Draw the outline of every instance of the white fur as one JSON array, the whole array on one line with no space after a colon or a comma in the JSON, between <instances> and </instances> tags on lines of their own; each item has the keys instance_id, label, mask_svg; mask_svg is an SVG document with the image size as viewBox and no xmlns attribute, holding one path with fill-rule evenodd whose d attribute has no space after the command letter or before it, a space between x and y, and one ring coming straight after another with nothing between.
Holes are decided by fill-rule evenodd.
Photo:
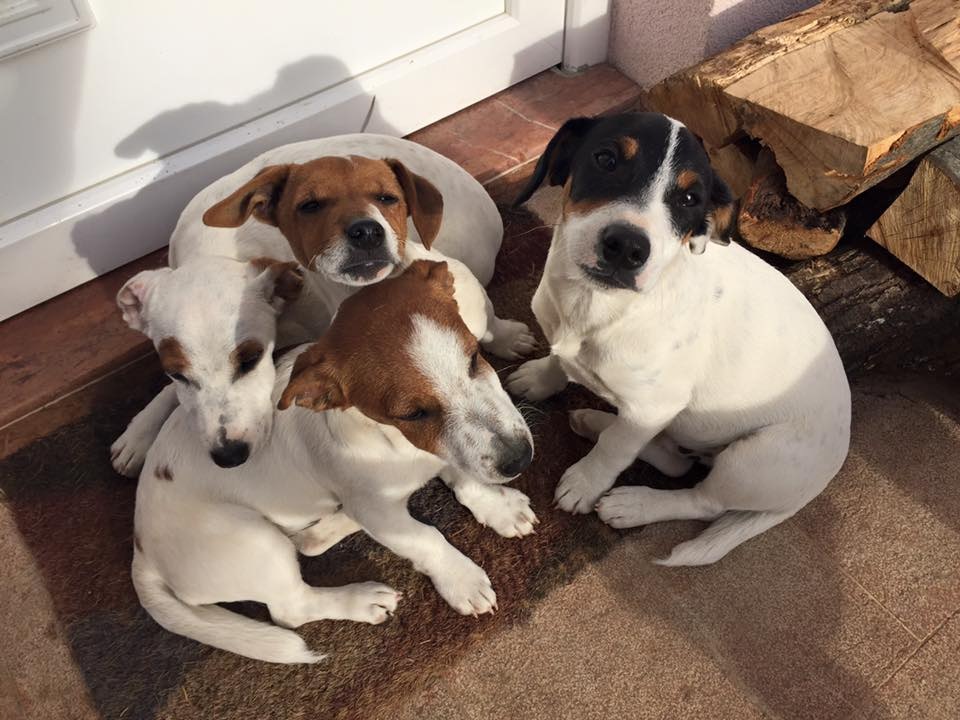
<instances>
[{"instance_id":1,"label":"white fur","mask_svg":"<svg viewBox=\"0 0 960 720\"><path fill-rule=\"evenodd\" d=\"M549 357L527 362L507 380L511 392L539 400L562 390L568 379L580 383L619 409L616 417L576 414L570 420L576 431L597 440L591 452L565 472L556 489L557 504L566 511L586 513L596 508L601 518L617 528L681 518L717 521L698 538L677 547L663 564L690 565L714 562L740 543L787 518L816 496L839 470L849 449L850 393L843 367L829 332L803 295L779 272L738 245L708 247L704 254L690 253L670 225L660 180L672 163L678 125L674 122L664 163L646 196L635 202L611 205L557 225L541 282L532 301L533 310L552 348ZM628 223L639 217L651 240L651 257L638 274L634 289L605 289L587 280L577 263L595 246L599 231L614 219ZM630 487L610 490L619 475L639 456L671 475L683 474L692 461L675 450L680 445L714 460L710 475L693 489L672 491ZM705 245L707 238L693 238L690 247Z\"/></svg>"},{"instance_id":2,"label":"white fur","mask_svg":"<svg viewBox=\"0 0 960 720\"><path fill-rule=\"evenodd\" d=\"M481 338L486 350L509 360L528 355L535 347L535 339L523 323L497 318L483 287L491 277L502 238L502 220L491 198L475 179L450 160L425 147L409 141L381 135L361 134L332 137L292 144L269 151L199 192L183 211L170 241L170 265L176 269L207 257L227 257L242 260L263 257L295 261L288 243L278 229L252 218L239 228L216 228L203 225L202 214L248 181L267 165L308 161L319 157L356 155L400 160L409 170L430 180L440 191L445 202L441 227L430 251L423 247L412 221L408 221L408 238L400 268L418 259L446 260L457 278L458 300L463 313L486 323ZM212 447L221 431L221 409L228 404L238 418L235 430L227 430L228 439L249 441L252 453L265 440L270 426L269 394L272 383L273 364L264 362L257 391L247 386L243 393L232 392L222 373L207 377L204 368L222 368L232 348L198 343L195 373L201 387L208 388L202 395L192 386L175 388L180 401L193 407L198 430ZM303 291L298 299L284 308L270 346L283 347L315 339L328 325L339 304L358 288L329 279L342 260L334 254L313 260L312 272L305 273ZM166 389L135 417L110 449L114 467L119 473L133 477L140 471L146 452L163 422L176 405L172 390ZM193 325L197 334L223 335L218 329L245 321L230 307L223 307L216 297L223 290L221 279L211 274L200 282L208 284L210 301L172 316L169 334L177 338L180 325ZM121 292L138 287L145 296L160 276L151 270L132 278ZM387 244L397 254L398 241L389 224L383 221ZM163 338L155 332L147 332L156 342Z\"/></svg>"},{"instance_id":3,"label":"white fur","mask_svg":"<svg viewBox=\"0 0 960 720\"><path fill-rule=\"evenodd\" d=\"M406 509L410 495L439 473L479 520L508 538L531 533L536 520L523 493L496 485L487 461L497 435L486 428L530 438L529 431L494 375L469 381L465 352L451 346L451 333L422 318L407 350L413 363L453 390L453 401L473 412L452 414L436 456L415 448L395 427L378 424L355 409L314 412L297 407L275 413L270 442L238 469L222 470L210 462L184 408L175 410L150 448L138 488L135 521L137 544L131 571L143 607L167 630L258 660L292 663L322 660L291 630L249 620L212 604L247 599L266 604L276 624L289 628L321 619L345 619L379 624L395 609L400 594L379 583L359 583L337 588L313 588L302 581L295 551L316 556L360 528L427 574L446 601L460 613L478 615L496 609L496 595L484 570L452 546L434 528L414 520ZM273 390L274 404L287 383L298 349L280 360ZM470 453L462 451L461 437L474 438Z\"/></svg>"}]
</instances>

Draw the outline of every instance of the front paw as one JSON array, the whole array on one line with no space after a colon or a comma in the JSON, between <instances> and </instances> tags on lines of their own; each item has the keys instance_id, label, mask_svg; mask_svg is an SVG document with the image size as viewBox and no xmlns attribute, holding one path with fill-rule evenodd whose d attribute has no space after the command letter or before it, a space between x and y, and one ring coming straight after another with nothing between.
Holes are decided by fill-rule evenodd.
<instances>
[{"instance_id":1,"label":"front paw","mask_svg":"<svg viewBox=\"0 0 960 720\"><path fill-rule=\"evenodd\" d=\"M343 619L374 624L380 624L395 612L401 594L389 586L375 582L362 582L349 585L344 588L346 596L344 600L345 610Z\"/></svg>"},{"instance_id":2,"label":"front paw","mask_svg":"<svg viewBox=\"0 0 960 720\"><path fill-rule=\"evenodd\" d=\"M431 575L434 586L447 603L460 614L478 616L495 610L497 606L496 595L485 571L462 554L437 573Z\"/></svg>"},{"instance_id":3,"label":"front paw","mask_svg":"<svg viewBox=\"0 0 960 720\"><path fill-rule=\"evenodd\" d=\"M515 489L501 486L485 486L485 493L463 503L471 512L479 523L492 529L502 537L509 538L526 536L534 532L534 525L539 522L530 506L530 499L523 493Z\"/></svg>"},{"instance_id":4,"label":"front paw","mask_svg":"<svg viewBox=\"0 0 960 720\"><path fill-rule=\"evenodd\" d=\"M538 343L526 324L517 321L498 319L494 336L489 342L484 343L484 349L497 357L510 360L514 360L528 355L536 349Z\"/></svg>"},{"instance_id":5,"label":"front paw","mask_svg":"<svg viewBox=\"0 0 960 720\"><path fill-rule=\"evenodd\" d=\"M604 493L612 486L613 482L593 472L581 461L568 468L563 474L555 492L556 505L563 510L572 513L586 514L593 511L597 502Z\"/></svg>"},{"instance_id":6,"label":"front paw","mask_svg":"<svg viewBox=\"0 0 960 720\"><path fill-rule=\"evenodd\" d=\"M555 358L549 356L526 362L507 378L507 388L511 394L533 401L543 400L561 391L566 385L566 377Z\"/></svg>"},{"instance_id":7,"label":"front paw","mask_svg":"<svg viewBox=\"0 0 960 720\"><path fill-rule=\"evenodd\" d=\"M135 422L132 422L118 439L112 444L110 449L112 465L116 472L129 478L136 478L142 469L146 455L155 437L155 433L138 429Z\"/></svg>"}]
</instances>

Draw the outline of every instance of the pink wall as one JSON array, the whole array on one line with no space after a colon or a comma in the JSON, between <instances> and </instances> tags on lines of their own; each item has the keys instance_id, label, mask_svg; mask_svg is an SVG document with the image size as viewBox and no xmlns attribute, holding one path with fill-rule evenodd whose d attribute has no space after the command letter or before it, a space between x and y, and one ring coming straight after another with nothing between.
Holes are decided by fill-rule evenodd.
<instances>
[{"instance_id":1,"label":"pink wall","mask_svg":"<svg viewBox=\"0 0 960 720\"><path fill-rule=\"evenodd\" d=\"M610 61L624 73L643 86L648 86L673 73L719 51L753 31L815 4L817 0L613 0L610 42Z\"/></svg>"}]
</instances>

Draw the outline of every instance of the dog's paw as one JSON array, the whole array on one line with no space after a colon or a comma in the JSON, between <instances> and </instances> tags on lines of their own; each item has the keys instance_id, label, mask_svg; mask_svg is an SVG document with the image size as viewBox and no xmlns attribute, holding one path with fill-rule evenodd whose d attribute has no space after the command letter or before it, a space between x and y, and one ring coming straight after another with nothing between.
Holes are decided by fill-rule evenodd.
<instances>
[{"instance_id":1,"label":"dog's paw","mask_svg":"<svg viewBox=\"0 0 960 720\"><path fill-rule=\"evenodd\" d=\"M537 341L525 323L517 321L498 319L495 333L492 340L484 343L484 349L497 357L509 360L514 360L528 355L537 348Z\"/></svg>"},{"instance_id":2,"label":"dog's paw","mask_svg":"<svg viewBox=\"0 0 960 720\"><path fill-rule=\"evenodd\" d=\"M585 464L581 461L568 468L563 474L555 492L556 506L567 512L585 514L592 512L597 502L612 483L589 471Z\"/></svg>"},{"instance_id":3,"label":"dog's paw","mask_svg":"<svg viewBox=\"0 0 960 720\"><path fill-rule=\"evenodd\" d=\"M447 603L460 614L478 616L495 610L497 606L496 595L485 571L466 557L461 555L451 566L445 568L443 572L431 576L434 586Z\"/></svg>"},{"instance_id":4,"label":"dog's paw","mask_svg":"<svg viewBox=\"0 0 960 720\"><path fill-rule=\"evenodd\" d=\"M651 505L656 502L654 498L655 494L661 491L643 486L624 486L612 489L599 500L596 506L597 513L601 520L612 527L619 529L639 526L648 524L655 520L651 511Z\"/></svg>"},{"instance_id":5,"label":"dog's paw","mask_svg":"<svg viewBox=\"0 0 960 720\"><path fill-rule=\"evenodd\" d=\"M554 357L546 357L526 362L507 378L507 388L511 394L533 401L543 400L561 391L567 385L567 378Z\"/></svg>"},{"instance_id":6,"label":"dog's paw","mask_svg":"<svg viewBox=\"0 0 960 720\"><path fill-rule=\"evenodd\" d=\"M344 605L344 619L373 624L380 624L393 614L402 595L389 586L375 582L363 582L349 585L343 588L347 596L343 599Z\"/></svg>"},{"instance_id":7,"label":"dog's paw","mask_svg":"<svg viewBox=\"0 0 960 720\"><path fill-rule=\"evenodd\" d=\"M464 503L479 523L490 528L503 537L509 538L526 536L534 532L534 525L539 522L530 506L530 500L525 494L515 489L501 486L485 486L485 492Z\"/></svg>"},{"instance_id":8,"label":"dog's paw","mask_svg":"<svg viewBox=\"0 0 960 720\"><path fill-rule=\"evenodd\" d=\"M138 477L144 463L146 455L155 437L155 433L137 430L134 423L131 423L121 436L110 447L111 463L116 472L130 478Z\"/></svg>"}]
</instances>

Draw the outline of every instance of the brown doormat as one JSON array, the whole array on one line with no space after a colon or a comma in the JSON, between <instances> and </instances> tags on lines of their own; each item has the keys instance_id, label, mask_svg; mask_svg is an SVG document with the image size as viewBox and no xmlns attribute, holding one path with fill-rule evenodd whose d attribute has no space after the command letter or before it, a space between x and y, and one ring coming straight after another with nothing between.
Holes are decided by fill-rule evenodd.
<instances>
[{"instance_id":1,"label":"brown doormat","mask_svg":"<svg viewBox=\"0 0 960 720\"><path fill-rule=\"evenodd\" d=\"M148 384L132 382L126 399L102 403L92 415L35 442L0 463L0 494L45 582L73 658L102 718L288 719L306 717L374 720L391 716L410 691L430 685L470 647L498 629L520 621L550 588L569 581L579 568L606 553L619 536L593 517L574 517L552 509L553 489L563 470L587 452L589 445L568 430L566 408L596 406L596 400L578 390L526 411L536 439L536 462L514 485L528 494L540 519L536 534L521 540L506 540L478 525L437 480L418 493L410 504L415 516L438 527L448 539L487 571L499 598L499 613L478 619L457 615L444 603L428 581L404 561L359 533L320 557L301 560L305 579L316 586L370 580L386 582L405 594L396 616L380 627L344 622L317 622L299 630L311 647L331 655L326 662L312 666L277 666L241 658L168 633L155 624L139 606L129 578L135 484L113 473L107 448L136 410L143 406L161 384L157 376ZM505 211L506 239L490 293L500 316L521 319L535 327L528 305L543 266L552 231L527 211ZM649 468L636 468L630 481L665 486L666 481ZM236 604L231 608L267 620L264 608Z\"/></svg>"}]
</instances>

